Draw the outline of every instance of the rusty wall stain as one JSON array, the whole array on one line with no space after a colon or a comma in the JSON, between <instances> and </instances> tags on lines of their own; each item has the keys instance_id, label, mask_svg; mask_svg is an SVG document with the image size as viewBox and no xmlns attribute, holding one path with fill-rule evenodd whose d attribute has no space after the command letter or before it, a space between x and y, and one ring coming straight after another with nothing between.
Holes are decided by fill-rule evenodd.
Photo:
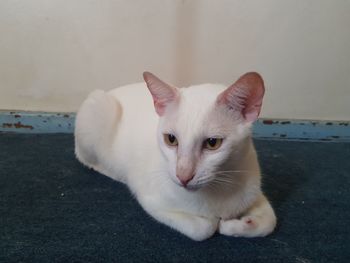
<instances>
[{"instance_id":1,"label":"rusty wall stain","mask_svg":"<svg viewBox=\"0 0 350 263\"><path fill-rule=\"evenodd\" d=\"M17 129L21 129L21 128L25 129L29 129L31 130L35 128L31 125L25 125L20 122L16 122L18 123L3 123L2 126L4 128L13 128L13 127Z\"/></svg>"},{"instance_id":2,"label":"rusty wall stain","mask_svg":"<svg viewBox=\"0 0 350 263\"><path fill-rule=\"evenodd\" d=\"M19 129L20 128L31 129L32 131L33 127L34 126L28 125L24 125L20 122L18 122L14 124L15 128Z\"/></svg>"},{"instance_id":3,"label":"rusty wall stain","mask_svg":"<svg viewBox=\"0 0 350 263\"><path fill-rule=\"evenodd\" d=\"M12 128L13 126L13 124L11 123L3 123L2 126L4 128Z\"/></svg>"},{"instance_id":4,"label":"rusty wall stain","mask_svg":"<svg viewBox=\"0 0 350 263\"><path fill-rule=\"evenodd\" d=\"M272 125L273 123L273 121L271 120L263 120L263 124Z\"/></svg>"}]
</instances>

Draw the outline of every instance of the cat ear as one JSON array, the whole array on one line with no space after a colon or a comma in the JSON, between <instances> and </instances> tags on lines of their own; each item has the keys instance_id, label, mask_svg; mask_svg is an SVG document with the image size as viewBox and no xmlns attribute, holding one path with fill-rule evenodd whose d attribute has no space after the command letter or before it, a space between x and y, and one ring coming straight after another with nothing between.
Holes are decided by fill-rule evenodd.
<instances>
[{"instance_id":1,"label":"cat ear","mask_svg":"<svg viewBox=\"0 0 350 263\"><path fill-rule=\"evenodd\" d=\"M165 83L150 72L144 72L143 77L151 94L153 98L155 109L158 115L161 116L164 114L167 105L177 100L179 96L179 92L178 92L177 88L171 86Z\"/></svg>"},{"instance_id":2,"label":"cat ear","mask_svg":"<svg viewBox=\"0 0 350 263\"><path fill-rule=\"evenodd\" d=\"M249 122L255 121L258 117L260 112L265 89L264 88L264 83L262 77L258 73L254 72L249 72L240 77L237 81L218 96L217 101L218 104L224 104L229 107L229 108L240 112L245 120Z\"/></svg>"}]
</instances>

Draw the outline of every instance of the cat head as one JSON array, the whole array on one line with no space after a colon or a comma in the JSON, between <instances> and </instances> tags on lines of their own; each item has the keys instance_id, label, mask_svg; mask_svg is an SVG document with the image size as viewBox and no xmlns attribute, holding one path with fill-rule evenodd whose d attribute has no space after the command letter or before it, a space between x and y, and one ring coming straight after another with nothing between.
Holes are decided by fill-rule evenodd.
<instances>
[{"instance_id":1,"label":"cat head","mask_svg":"<svg viewBox=\"0 0 350 263\"><path fill-rule=\"evenodd\" d=\"M168 163L168 171L172 180L179 185L188 189L196 189L206 186L216 178L218 171L228 158L233 158L240 155L239 147L249 137L251 124L257 119L261 108L264 91L263 81L259 74L253 72L244 74L235 83L228 87L215 84L206 84L180 89L167 84L149 72L145 72L143 76L153 99L155 109L160 118L158 128L158 141L161 151Z\"/></svg>"}]
</instances>

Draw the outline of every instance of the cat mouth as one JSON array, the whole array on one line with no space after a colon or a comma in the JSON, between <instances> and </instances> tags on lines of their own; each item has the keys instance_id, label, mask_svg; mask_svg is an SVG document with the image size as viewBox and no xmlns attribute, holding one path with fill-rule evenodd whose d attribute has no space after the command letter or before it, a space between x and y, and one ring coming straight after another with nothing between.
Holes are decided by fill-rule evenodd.
<instances>
[{"instance_id":1,"label":"cat mouth","mask_svg":"<svg viewBox=\"0 0 350 263\"><path fill-rule=\"evenodd\" d=\"M185 184L185 185L176 180L173 180L175 184L179 186L181 188L190 192L194 192L200 189L205 187L208 184L206 183L200 183L202 184L197 183L193 184L189 183L190 184Z\"/></svg>"},{"instance_id":2,"label":"cat mouth","mask_svg":"<svg viewBox=\"0 0 350 263\"><path fill-rule=\"evenodd\" d=\"M173 182L181 188L190 192L194 192L199 189L203 187L203 185L192 185L190 184L184 185L177 181L175 181Z\"/></svg>"},{"instance_id":3,"label":"cat mouth","mask_svg":"<svg viewBox=\"0 0 350 263\"><path fill-rule=\"evenodd\" d=\"M189 184L185 186L184 185L180 185L182 188L190 192L194 192L199 190L205 187L207 185L205 184Z\"/></svg>"}]
</instances>

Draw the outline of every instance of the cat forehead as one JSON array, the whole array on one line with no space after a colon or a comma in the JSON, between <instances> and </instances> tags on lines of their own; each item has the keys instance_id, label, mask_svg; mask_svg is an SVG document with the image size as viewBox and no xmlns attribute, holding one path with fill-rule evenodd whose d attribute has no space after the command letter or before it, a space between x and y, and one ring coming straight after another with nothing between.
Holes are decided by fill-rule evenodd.
<instances>
[{"instance_id":1,"label":"cat forehead","mask_svg":"<svg viewBox=\"0 0 350 263\"><path fill-rule=\"evenodd\" d=\"M181 97L185 98L185 101L192 101L192 102L196 101L209 104L215 101L218 95L226 88L224 85L218 84L203 84L199 85L195 85L183 88L180 88Z\"/></svg>"},{"instance_id":2,"label":"cat forehead","mask_svg":"<svg viewBox=\"0 0 350 263\"><path fill-rule=\"evenodd\" d=\"M179 108L181 116L190 114L191 112L198 116L198 117L206 115L214 105L218 96L225 88L225 86L217 84L204 84L200 85L197 85L184 88L180 88L180 98L181 96Z\"/></svg>"},{"instance_id":3,"label":"cat forehead","mask_svg":"<svg viewBox=\"0 0 350 263\"><path fill-rule=\"evenodd\" d=\"M210 113L213 109L215 105L217 97L225 88L225 87L221 85L209 84L204 84L200 85L191 86L186 88L181 88L180 91L181 95L180 102L178 109L178 116L185 120L190 122L194 125L201 122L210 117Z\"/></svg>"},{"instance_id":4,"label":"cat forehead","mask_svg":"<svg viewBox=\"0 0 350 263\"><path fill-rule=\"evenodd\" d=\"M232 122L227 120L227 116L217 109L216 102L217 97L225 88L225 86L217 84L203 84L180 89L181 94L179 103L175 109L170 111L166 118L164 120L163 127L169 131L177 132L179 136L190 138L205 136L210 136L219 135L223 133L229 133L230 129L232 129Z\"/></svg>"}]
</instances>

